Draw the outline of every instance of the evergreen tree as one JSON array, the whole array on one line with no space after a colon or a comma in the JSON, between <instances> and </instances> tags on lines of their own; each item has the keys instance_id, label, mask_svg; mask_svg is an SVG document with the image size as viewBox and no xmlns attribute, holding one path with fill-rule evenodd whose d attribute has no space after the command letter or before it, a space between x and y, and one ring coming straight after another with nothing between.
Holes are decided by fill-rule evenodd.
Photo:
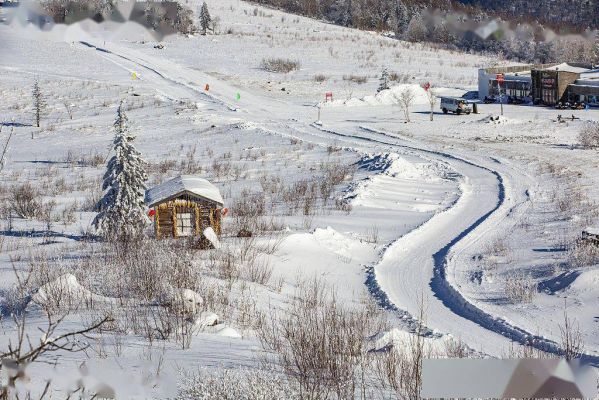
<instances>
[{"instance_id":1,"label":"evergreen tree","mask_svg":"<svg viewBox=\"0 0 599 400\"><path fill-rule=\"evenodd\" d=\"M42 115L43 115L46 105L45 100L40 88L39 81L36 79L34 82L32 91L33 101L34 114L36 125L39 129Z\"/></svg>"},{"instance_id":2,"label":"evergreen tree","mask_svg":"<svg viewBox=\"0 0 599 400\"><path fill-rule=\"evenodd\" d=\"M206 34L212 20L206 2L203 2L200 13L200 24L202 31L204 35Z\"/></svg>"},{"instance_id":3,"label":"evergreen tree","mask_svg":"<svg viewBox=\"0 0 599 400\"><path fill-rule=\"evenodd\" d=\"M380 83L378 89L377 88L377 93L390 88L389 85L389 76L387 68L383 68L380 79Z\"/></svg>"},{"instance_id":4,"label":"evergreen tree","mask_svg":"<svg viewBox=\"0 0 599 400\"><path fill-rule=\"evenodd\" d=\"M426 40L428 35L428 28L422 18L420 14L415 14L410 20L405 33L406 40L413 42L421 42Z\"/></svg>"},{"instance_id":5,"label":"evergreen tree","mask_svg":"<svg viewBox=\"0 0 599 400\"><path fill-rule=\"evenodd\" d=\"M145 169L146 163L133 145L135 135L130 132L128 120L121 102L117 112L117 117L113 126L116 132L113 143L114 155L108 162L102 188L106 192L97 205L98 213L93 222L98 232L106 238L113 238L121 240L127 240L140 235L148 220L146 216L144 200L147 176Z\"/></svg>"},{"instance_id":6,"label":"evergreen tree","mask_svg":"<svg viewBox=\"0 0 599 400\"><path fill-rule=\"evenodd\" d=\"M408 8L402 0L396 0L394 16L395 34L398 39L402 38L407 29L410 20Z\"/></svg>"}]
</instances>

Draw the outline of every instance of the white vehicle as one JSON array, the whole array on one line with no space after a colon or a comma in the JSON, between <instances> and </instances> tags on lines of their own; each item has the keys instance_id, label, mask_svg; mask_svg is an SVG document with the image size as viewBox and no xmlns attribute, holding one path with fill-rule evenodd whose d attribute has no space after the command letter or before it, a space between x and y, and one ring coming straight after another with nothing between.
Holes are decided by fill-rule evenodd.
<instances>
[{"instance_id":1,"label":"white vehicle","mask_svg":"<svg viewBox=\"0 0 599 400\"><path fill-rule=\"evenodd\" d=\"M448 112L452 112L458 115L464 113L469 114L473 111L467 101L463 98L451 97L441 97L440 107L444 114L447 114Z\"/></svg>"}]
</instances>

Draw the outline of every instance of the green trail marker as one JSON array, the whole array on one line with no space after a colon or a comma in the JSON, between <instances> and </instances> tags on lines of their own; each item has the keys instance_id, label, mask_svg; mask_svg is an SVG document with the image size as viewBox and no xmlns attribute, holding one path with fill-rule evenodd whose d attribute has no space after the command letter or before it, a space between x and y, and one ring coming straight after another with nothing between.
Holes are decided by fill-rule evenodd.
<instances>
[{"instance_id":1,"label":"green trail marker","mask_svg":"<svg viewBox=\"0 0 599 400\"><path fill-rule=\"evenodd\" d=\"M239 101L241 97L240 93L238 93L240 92L236 93L236 100Z\"/></svg>"}]
</instances>

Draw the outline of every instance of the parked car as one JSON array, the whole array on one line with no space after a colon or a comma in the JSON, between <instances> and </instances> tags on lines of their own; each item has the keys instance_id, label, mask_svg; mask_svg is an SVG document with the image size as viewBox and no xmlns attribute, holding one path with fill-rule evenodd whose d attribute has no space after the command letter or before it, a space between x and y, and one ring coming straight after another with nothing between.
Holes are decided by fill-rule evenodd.
<instances>
[{"instance_id":1,"label":"parked car","mask_svg":"<svg viewBox=\"0 0 599 400\"><path fill-rule=\"evenodd\" d=\"M491 96L485 96L485 98L483 100L484 103L487 104L495 103L497 100L497 98L493 95L489 95Z\"/></svg>"},{"instance_id":2,"label":"parked car","mask_svg":"<svg viewBox=\"0 0 599 400\"><path fill-rule=\"evenodd\" d=\"M444 114L446 114L451 111L457 115L463 114L461 113L470 114L472 111L472 109L468 103L468 101L462 98L448 97L441 97L440 107Z\"/></svg>"},{"instance_id":3,"label":"parked car","mask_svg":"<svg viewBox=\"0 0 599 400\"><path fill-rule=\"evenodd\" d=\"M510 96L508 98L508 104L523 104L525 100L522 98Z\"/></svg>"},{"instance_id":4,"label":"parked car","mask_svg":"<svg viewBox=\"0 0 599 400\"><path fill-rule=\"evenodd\" d=\"M479 98L479 92L477 91L469 91L467 92L461 96L463 98L469 100L478 100Z\"/></svg>"}]
</instances>

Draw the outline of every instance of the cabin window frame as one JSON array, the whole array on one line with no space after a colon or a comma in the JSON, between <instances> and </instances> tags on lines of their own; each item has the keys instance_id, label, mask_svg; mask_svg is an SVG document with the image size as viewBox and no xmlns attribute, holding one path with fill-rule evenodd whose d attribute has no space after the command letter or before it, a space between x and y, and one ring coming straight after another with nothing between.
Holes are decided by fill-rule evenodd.
<instances>
[{"instance_id":1,"label":"cabin window frame","mask_svg":"<svg viewBox=\"0 0 599 400\"><path fill-rule=\"evenodd\" d=\"M194 236L195 232L194 222L195 216L193 212L189 210L175 210L176 220L176 226L177 236L184 237L189 237ZM185 223L188 222L188 224Z\"/></svg>"}]
</instances>

